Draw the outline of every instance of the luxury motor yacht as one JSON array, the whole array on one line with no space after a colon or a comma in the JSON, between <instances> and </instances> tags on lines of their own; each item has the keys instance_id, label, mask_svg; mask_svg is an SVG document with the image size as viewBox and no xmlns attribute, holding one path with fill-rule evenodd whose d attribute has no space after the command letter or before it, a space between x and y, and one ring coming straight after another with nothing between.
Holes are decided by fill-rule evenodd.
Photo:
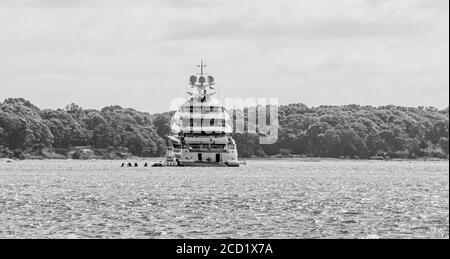
<instances>
[{"instance_id":1,"label":"luxury motor yacht","mask_svg":"<svg viewBox=\"0 0 450 259\"><path fill-rule=\"evenodd\" d=\"M222 104L214 95L216 94L214 77L205 73L204 70L203 60L200 65L200 74L190 76L189 84L190 88L187 92L188 96L186 100L175 113L171 123L171 129L172 133L169 137L172 146L168 148L165 160L154 165L156 166L182 166L213 167L224 166L235 167L239 166L237 147L235 141L232 137L233 130L230 124L230 117Z\"/></svg>"}]
</instances>

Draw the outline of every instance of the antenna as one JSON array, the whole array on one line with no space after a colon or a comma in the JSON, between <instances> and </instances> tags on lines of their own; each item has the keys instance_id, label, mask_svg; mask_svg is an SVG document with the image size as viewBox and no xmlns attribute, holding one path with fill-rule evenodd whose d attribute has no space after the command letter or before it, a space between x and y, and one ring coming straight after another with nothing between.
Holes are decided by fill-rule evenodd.
<instances>
[{"instance_id":1,"label":"antenna","mask_svg":"<svg viewBox=\"0 0 450 259\"><path fill-rule=\"evenodd\" d=\"M199 74L203 75L204 73L204 68L208 67L206 66L208 65L203 65L203 59L201 59L201 64L196 66L199 67L200 67L201 71L201 73Z\"/></svg>"}]
</instances>

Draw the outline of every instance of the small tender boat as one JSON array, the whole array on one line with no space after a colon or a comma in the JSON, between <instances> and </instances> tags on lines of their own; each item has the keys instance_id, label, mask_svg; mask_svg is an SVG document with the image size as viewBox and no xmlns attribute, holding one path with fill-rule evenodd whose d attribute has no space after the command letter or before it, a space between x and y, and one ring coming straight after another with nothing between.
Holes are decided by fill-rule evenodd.
<instances>
[{"instance_id":1,"label":"small tender boat","mask_svg":"<svg viewBox=\"0 0 450 259\"><path fill-rule=\"evenodd\" d=\"M166 166L164 162L160 161L161 162L157 162L152 165L152 167L165 167Z\"/></svg>"}]
</instances>

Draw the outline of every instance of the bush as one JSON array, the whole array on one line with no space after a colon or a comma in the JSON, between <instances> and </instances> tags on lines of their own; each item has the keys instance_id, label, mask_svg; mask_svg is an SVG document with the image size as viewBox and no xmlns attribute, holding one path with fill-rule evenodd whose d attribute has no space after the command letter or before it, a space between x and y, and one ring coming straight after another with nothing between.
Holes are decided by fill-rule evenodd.
<instances>
[{"instance_id":1,"label":"bush","mask_svg":"<svg viewBox=\"0 0 450 259\"><path fill-rule=\"evenodd\" d=\"M10 151L8 147L6 147L0 146L0 158L12 158L14 156L13 152Z\"/></svg>"},{"instance_id":2,"label":"bush","mask_svg":"<svg viewBox=\"0 0 450 259\"><path fill-rule=\"evenodd\" d=\"M449 154L449 139L445 137L443 137L439 140L439 144L441 148L444 153Z\"/></svg>"},{"instance_id":3,"label":"bush","mask_svg":"<svg viewBox=\"0 0 450 259\"><path fill-rule=\"evenodd\" d=\"M279 153L284 156L290 156L292 151L289 149L283 148L281 149L280 149Z\"/></svg>"}]
</instances>

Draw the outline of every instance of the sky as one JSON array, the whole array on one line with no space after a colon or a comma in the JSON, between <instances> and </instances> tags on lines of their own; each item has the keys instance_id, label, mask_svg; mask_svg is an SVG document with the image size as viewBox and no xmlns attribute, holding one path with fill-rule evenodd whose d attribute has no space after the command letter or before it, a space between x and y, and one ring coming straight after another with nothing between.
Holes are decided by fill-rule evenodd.
<instances>
[{"instance_id":1,"label":"sky","mask_svg":"<svg viewBox=\"0 0 450 259\"><path fill-rule=\"evenodd\" d=\"M100 108L110 105L119 105L153 113L167 111L173 98L183 97L190 75L198 73L197 65L202 58L208 66L205 70L215 77L220 98L278 98L280 104L303 103L309 106L350 104L375 105L432 106L443 109L449 106L449 0L196 0L0 0L0 100L10 97L24 97L41 108L62 108L73 102L84 108Z\"/></svg>"}]
</instances>

